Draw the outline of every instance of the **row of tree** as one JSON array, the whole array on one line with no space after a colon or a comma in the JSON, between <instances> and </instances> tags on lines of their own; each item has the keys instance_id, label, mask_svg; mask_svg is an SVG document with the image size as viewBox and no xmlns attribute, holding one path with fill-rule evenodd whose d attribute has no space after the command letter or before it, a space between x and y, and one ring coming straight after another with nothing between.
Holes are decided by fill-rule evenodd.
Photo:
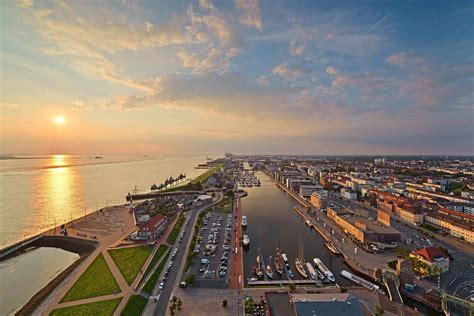
<instances>
[{"instance_id":1,"label":"row of tree","mask_svg":"<svg viewBox=\"0 0 474 316\"><path fill-rule=\"evenodd\" d=\"M186 174L181 174L176 178L174 178L171 176L162 183L158 185L154 184L151 187L151 191L161 190L165 189L174 184L181 182L181 181L186 179Z\"/></svg>"}]
</instances>

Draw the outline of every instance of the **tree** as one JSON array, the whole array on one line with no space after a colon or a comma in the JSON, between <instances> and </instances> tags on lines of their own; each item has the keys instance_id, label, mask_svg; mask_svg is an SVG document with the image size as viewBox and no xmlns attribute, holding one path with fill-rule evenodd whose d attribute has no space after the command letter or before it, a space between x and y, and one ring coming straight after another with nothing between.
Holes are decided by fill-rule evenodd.
<instances>
[{"instance_id":1,"label":"tree","mask_svg":"<svg viewBox=\"0 0 474 316\"><path fill-rule=\"evenodd\" d=\"M346 293L348 291L347 288L344 287L340 287L340 292L342 293Z\"/></svg>"},{"instance_id":2,"label":"tree","mask_svg":"<svg viewBox=\"0 0 474 316\"><path fill-rule=\"evenodd\" d=\"M222 305L224 308L227 307L228 302L225 298L222 303Z\"/></svg>"},{"instance_id":3,"label":"tree","mask_svg":"<svg viewBox=\"0 0 474 316\"><path fill-rule=\"evenodd\" d=\"M289 286L290 292L293 292L296 288L296 287L295 283L291 282L290 284L289 282Z\"/></svg>"},{"instance_id":4,"label":"tree","mask_svg":"<svg viewBox=\"0 0 474 316\"><path fill-rule=\"evenodd\" d=\"M383 310L382 306L378 305L376 305L376 315L383 315L384 313L384 308Z\"/></svg>"},{"instance_id":5,"label":"tree","mask_svg":"<svg viewBox=\"0 0 474 316\"><path fill-rule=\"evenodd\" d=\"M193 274L189 275L185 280L185 281L188 285L192 285L194 283L195 279L195 275Z\"/></svg>"},{"instance_id":6,"label":"tree","mask_svg":"<svg viewBox=\"0 0 474 316\"><path fill-rule=\"evenodd\" d=\"M175 313L175 306L173 302L169 307L171 315L174 315Z\"/></svg>"},{"instance_id":7,"label":"tree","mask_svg":"<svg viewBox=\"0 0 474 316\"><path fill-rule=\"evenodd\" d=\"M181 310L182 305L182 301L183 300L179 299L177 301L177 306L178 310Z\"/></svg>"}]
</instances>

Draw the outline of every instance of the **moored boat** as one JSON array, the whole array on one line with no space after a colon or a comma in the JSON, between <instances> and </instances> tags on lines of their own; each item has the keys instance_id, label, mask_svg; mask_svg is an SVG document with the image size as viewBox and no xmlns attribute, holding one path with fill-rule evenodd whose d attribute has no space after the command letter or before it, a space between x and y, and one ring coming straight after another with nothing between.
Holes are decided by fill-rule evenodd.
<instances>
[{"instance_id":1,"label":"moored boat","mask_svg":"<svg viewBox=\"0 0 474 316\"><path fill-rule=\"evenodd\" d=\"M315 268L313 266L310 262L306 262L306 267L310 277L314 280L316 280L318 279L318 275Z\"/></svg>"},{"instance_id":2,"label":"moored boat","mask_svg":"<svg viewBox=\"0 0 474 316\"><path fill-rule=\"evenodd\" d=\"M325 244L328 249L333 253L336 255L340 255L342 253L335 247L334 243L333 245L330 241L327 241Z\"/></svg>"},{"instance_id":3,"label":"moored boat","mask_svg":"<svg viewBox=\"0 0 474 316\"><path fill-rule=\"evenodd\" d=\"M281 254L278 246L276 249L276 254L274 258L274 262L275 270L278 274L282 275L283 273L284 266L283 265L283 261L281 257Z\"/></svg>"},{"instance_id":4,"label":"moored boat","mask_svg":"<svg viewBox=\"0 0 474 316\"><path fill-rule=\"evenodd\" d=\"M248 223L248 221L247 216L243 215L242 218L242 225L243 227L247 227Z\"/></svg>"},{"instance_id":5,"label":"moored boat","mask_svg":"<svg viewBox=\"0 0 474 316\"><path fill-rule=\"evenodd\" d=\"M323 274L329 281L334 282L335 282L335 278L333 274L332 273L319 258L313 258L313 261L315 265Z\"/></svg>"},{"instance_id":6,"label":"moored boat","mask_svg":"<svg viewBox=\"0 0 474 316\"><path fill-rule=\"evenodd\" d=\"M386 293L382 290L381 290L379 286L372 283L347 271L346 270L342 270L340 275L348 279L357 284L365 287L370 290L375 291L377 291L383 294L385 294Z\"/></svg>"},{"instance_id":7,"label":"moored boat","mask_svg":"<svg viewBox=\"0 0 474 316\"><path fill-rule=\"evenodd\" d=\"M289 261L286 253L281 253L281 256L287 268L289 268Z\"/></svg>"},{"instance_id":8,"label":"moored boat","mask_svg":"<svg viewBox=\"0 0 474 316\"><path fill-rule=\"evenodd\" d=\"M269 279L273 279L273 271L270 265L268 264L266 268L266 272L267 276Z\"/></svg>"},{"instance_id":9,"label":"moored boat","mask_svg":"<svg viewBox=\"0 0 474 316\"><path fill-rule=\"evenodd\" d=\"M244 247L247 247L249 245L250 241L249 237L248 235L244 235L243 238L242 243Z\"/></svg>"},{"instance_id":10,"label":"moored boat","mask_svg":"<svg viewBox=\"0 0 474 316\"><path fill-rule=\"evenodd\" d=\"M295 261L295 265L297 270L304 278L308 278L308 276L304 268L305 263L304 256L303 244L301 240L301 236L299 236L299 252L298 257Z\"/></svg>"},{"instance_id":11,"label":"moored boat","mask_svg":"<svg viewBox=\"0 0 474 316\"><path fill-rule=\"evenodd\" d=\"M255 273L259 279L264 277L264 273L262 265L262 260L260 256L260 252L259 250L256 258L256 262L257 264L255 268Z\"/></svg>"}]
</instances>

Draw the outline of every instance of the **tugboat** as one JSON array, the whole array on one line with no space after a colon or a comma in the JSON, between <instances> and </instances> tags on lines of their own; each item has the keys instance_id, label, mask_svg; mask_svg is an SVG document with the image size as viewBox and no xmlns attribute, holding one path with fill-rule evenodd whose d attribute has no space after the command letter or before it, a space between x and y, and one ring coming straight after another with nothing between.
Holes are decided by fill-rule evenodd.
<instances>
[{"instance_id":1,"label":"tugboat","mask_svg":"<svg viewBox=\"0 0 474 316\"><path fill-rule=\"evenodd\" d=\"M282 261L280 250L278 246L276 249L276 254L274 258L274 264L276 272L280 275L284 274L283 273L283 267L284 269L283 263L283 259Z\"/></svg>"},{"instance_id":2,"label":"tugboat","mask_svg":"<svg viewBox=\"0 0 474 316\"><path fill-rule=\"evenodd\" d=\"M304 268L305 262L304 263L303 248L303 244L301 241L301 235L299 238L299 255L297 259L295 261L295 265L297 270L304 278L308 278L308 276Z\"/></svg>"},{"instance_id":3,"label":"tugboat","mask_svg":"<svg viewBox=\"0 0 474 316\"><path fill-rule=\"evenodd\" d=\"M247 247L249 245L250 241L249 237L248 235L244 235L243 238L242 243L244 247Z\"/></svg>"},{"instance_id":4,"label":"tugboat","mask_svg":"<svg viewBox=\"0 0 474 316\"><path fill-rule=\"evenodd\" d=\"M269 279L273 279L273 271L269 263L266 268L266 273ZM270 255L269 262L271 261L271 257Z\"/></svg>"},{"instance_id":5,"label":"tugboat","mask_svg":"<svg viewBox=\"0 0 474 316\"><path fill-rule=\"evenodd\" d=\"M340 255L341 253L335 246L334 244L333 244L329 241L328 240L325 244L328 249L334 254L336 255Z\"/></svg>"}]
</instances>

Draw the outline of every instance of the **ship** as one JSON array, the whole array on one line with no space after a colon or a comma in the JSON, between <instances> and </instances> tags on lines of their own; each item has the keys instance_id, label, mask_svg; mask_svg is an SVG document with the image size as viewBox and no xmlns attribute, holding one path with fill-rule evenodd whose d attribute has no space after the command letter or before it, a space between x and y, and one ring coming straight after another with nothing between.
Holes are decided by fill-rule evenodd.
<instances>
[{"instance_id":1,"label":"ship","mask_svg":"<svg viewBox=\"0 0 474 316\"><path fill-rule=\"evenodd\" d=\"M260 256L260 252L259 250L256 258L256 262L257 264L255 268L255 273L259 279L264 277L263 267L262 266L262 261Z\"/></svg>"},{"instance_id":2,"label":"ship","mask_svg":"<svg viewBox=\"0 0 474 316\"><path fill-rule=\"evenodd\" d=\"M340 275L346 278L359 285L363 286L368 289L372 291L376 291L382 293L380 294L385 294L385 293L379 286L372 283L349 272L345 270L342 270Z\"/></svg>"},{"instance_id":3,"label":"ship","mask_svg":"<svg viewBox=\"0 0 474 316\"><path fill-rule=\"evenodd\" d=\"M248 223L248 221L247 216L243 215L242 218L242 225L243 227L247 227Z\"/></svg>"},{"instance_id":4,"label":"ship","mask_svg":"<svg viewBox=\"0 0 474 316\"><path fill-rule=\"evenodd\" d=\"M309 275L312 278L310 279L316 280L318 279L318 275L316 271L317 271L310 262L306 262L306 267L308 271Z\"/></svg>"},{"instance_id":5,"label":"ship","mask_svg":"<svg viewBox=\"0 0 474 316\"><path fill-rule=\"evenodd\" d=\"M281 256L287 268L289 268L290 264L289 266L289 261L286 253L281 253Z\"/></svg>"},{"instance_id":6,"label":"ship","mask_svg":"<svg viewBox=\"0 0 474 316\"><path fill-rule=\"evenodd\" d=\"M299 254L295 261L295 265L297 270L304 278L308 278L308 276L304 268L305 262L304 263L303 248L303 244L301 241L301 235L299 238Z\"/></svg>"},{"instance_id":7,"label":"ship","mask_svg":"<svg viewBox=\"0 0 474 316\"><path fill-rule=\"evenodd\" d=\"M249 237L248 235L244 235L243 238L242 243L244 247L247 247L249 245L250 241Z\"/></svg>"},{"instance_id":8,"label":"ship","mask_svg":"<svg viewBox=\"0 0 474 316\"><path fill-rule=\"evenodd\" d=\"M328 240L325 244L328 249L334 254L336 255L340 255L341 253L335 246L334 244L333 244L329 241Z\"/></svg>"},{"instance_id":9,"label":"ship","mask_svg":"<svg viewBox=\"0 0 474 316\"><path fill-rule=\"evenodd\" d=\"M333 274L325 265L319 258L313 258L313 261L315 265L323 274L330 282L335 282L335 278Z\"/></svg>"},{"instance_id":10,"label":"ship","mask_svg":"<svg viewBox=\"0 0 474 316\"><path fill-rule=\"evenodd\" d=\"M268 265L266 267L266 272L267 276L269 279L273 279L273 271L269 263ZM271 255L269 259L270 260L269 262L271 261Z\"/></svg>"},{"instance_id":11,"label":"ship","mask_svg":"<svg viewBox=\"0 0 474 316\"><path fill-rule=\"evenodd\" d=\"M280 250L278 246L276 249L276 254L274 258L274 262L275 270L278 274L282 275L283 273L284 266L283 265L283 259L282 261Z\"/></svg>"}]
</instances>

